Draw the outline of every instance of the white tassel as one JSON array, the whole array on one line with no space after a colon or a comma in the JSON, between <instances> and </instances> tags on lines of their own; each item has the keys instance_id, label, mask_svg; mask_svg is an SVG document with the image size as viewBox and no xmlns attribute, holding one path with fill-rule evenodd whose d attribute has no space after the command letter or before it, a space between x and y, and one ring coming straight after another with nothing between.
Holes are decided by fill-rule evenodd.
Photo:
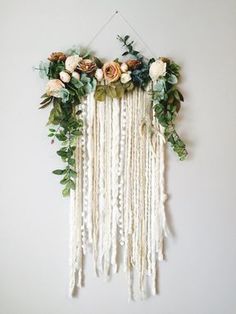
<instances>
[{"instance_id":1,"label":"white tassel","mask_svg":"<svg viewBox=\"0 0 236 314\"><path fill-rule=\"evenodd\" d=\"M111 263L113 267L113 273L117 273L117 226L118 220L117 222L118 216L118 175L119 153L119 145L120 133L119 122L120 108L120 104L118 100L114 100L112 106L112 126L111 124L112 130L112 144L111 153L112 151L111 167L112 171L111 172L112 182L111 187L112 185L112 202L111 207L112 213L112 221L111 234L112 238L111 251Z\"/></svg>"},{"instance_id":2,"label":"white tassel","mask_svg":"<svg viewBox=\"0 0 236 314\"><path fill-rule=\"evenodd\" d=\"M123 269L127 273L128 287L128 296L130 300L139 298L144 299L147 295L147 280L150 276L151 292L154 296L157 292L156 284L157 276L157 261L163 259L164 255L163 241L168 232L165 213L165 203L166 199L165 186L165 180L164 139L163 130L156 121L151 105L151 97L149 93L136 88L132 93L128 93L120 100L113 100L108 98L103 102L95 102L93 93L87 97L87 104L83 106L84 132L78 144L76 152L76 158L79 172L76 181L76 191L71 196L71 227L70 294L72 295L76 286L81 287L83 278L83 256L90 245L94 256L95 269L98 276L102 275L107 278L119 269L118 250L123 247Z\"/></svg>"}]
</instances>

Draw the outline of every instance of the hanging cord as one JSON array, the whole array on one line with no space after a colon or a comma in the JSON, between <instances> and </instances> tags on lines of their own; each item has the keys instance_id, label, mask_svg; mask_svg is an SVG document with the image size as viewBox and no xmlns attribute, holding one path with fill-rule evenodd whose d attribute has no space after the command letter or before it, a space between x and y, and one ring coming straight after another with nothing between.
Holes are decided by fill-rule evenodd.
<instances>
[{"instance_id":1,"label":"hanging cord","mask_svg":"<svg viewBox=\"0 0 236 314\"><path fill-rule=\"evenodd\" d=\"M105 29L107 25L109 25L112 20L118 13L117 9L110 17L100 28L94 36L87 45L86 47L90 47L90 46L100 34Z\"/></svg>"},{"instance_id":2,"label":"hanging cord","mask_svg":"<svg viewBox=\"0 0 236 314\"><path fill-rule=\"evenodd\" d=\"M153 53L152 51L148 45L143 39L141 36L135 29L128 21L121 13L117 11L118 12L120 16L123 20L133 31L143 44L147 49L153 58L155 55L154 51Z\"/></svg>"},{"instance_id":3,"label":"hanging cord","mask_svg":"<svg viewBox=\"0 0 236 314\"><path fill-rule=\"evenodd\" d=\"M140 40L149 52L153 58L155 55L154 51L153 53L152 51L148 45L143 39L142 37L136 30L128 21L120 11L116 10L110 17L101 27L94 36L91 40L87 45L87 48L91 46L91 45L95 40L103 31L111 22L116 15L119 15L121 19L125 22L136 35Z\"/></svg>"}]
</instances>

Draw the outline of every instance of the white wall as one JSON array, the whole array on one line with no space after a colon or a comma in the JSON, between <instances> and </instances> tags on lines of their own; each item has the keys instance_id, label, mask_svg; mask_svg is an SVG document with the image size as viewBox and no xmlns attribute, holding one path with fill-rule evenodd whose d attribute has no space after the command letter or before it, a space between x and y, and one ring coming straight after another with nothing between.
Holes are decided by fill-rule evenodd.
<instances>
[{"instance_id":1,"label":"white wall","mask_svg":"<svg viewBox=\"0 0 236 314\"><path fill-rule=\"evenodd\" d=\"M0 129L1 142L0 205L0 314L89 314L93 313L114 314L122 313L137 314L145 313L176 314L236 314L236 274L235 270L236 260L236 205L235 177L236 65L235 59L236 39L236 0L182 0L110 1L49 0L35 1L0 0L0 36L1 40L0 61L0 88L1 92ZM181 87L186 99L181 114L178 129L186 140L190 154L187 162L179 162L173 153L169 151L168 168L169 214L174 233L167 243L167 261L160 265L160 295L143 302L127 304L126 278L121 272L109 284L95 278L90 261L87 268L86 286L78 299L71 299L67 297L68 279L68 262L69 216L68 201L62 199L57 178L50 173L61 163L55 155L55 147L50 145L45 126L48 112L36 110L45 85L31 68L53 51L66 49L75 44L87 44L104 21L116 9L120 9L155 52L157 56L164 55L171 57L182 65L183 79ZM118 17L92 46L98 55L113 58L120 53L119 43L115 39L117 33L135 35Z\"/></svg>"}]
</instances>

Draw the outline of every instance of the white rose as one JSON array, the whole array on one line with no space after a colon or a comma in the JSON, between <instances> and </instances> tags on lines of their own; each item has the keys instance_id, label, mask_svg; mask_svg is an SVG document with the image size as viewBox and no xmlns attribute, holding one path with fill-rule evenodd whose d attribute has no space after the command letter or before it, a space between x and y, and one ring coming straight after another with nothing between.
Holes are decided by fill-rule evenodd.
<instances>
[{"instance_id":1,"label":"white rose","mask_svg":"<svg viewBox=\"0 0 236 314\"><path fill-rule=\"evenodd\" d=\"M157 60L150 65L149 71L149 75L154 83L160 76L164 76L166 73L166 63L159 59L160 60Z\"/></svg>"},{"instance_id":2,"label":"white rose","mask_svg":"<svg viewBox=\"0 0 236 314\"><path fill-rule=\"evenodd\" d=\"M49 80L46 87L46 94L49 96L53 96L59 98L60 98L60 90L66 86L60 81L62 80L56 79L51 79L53 80Z\"/></svg>"},{"instance_id":3,"label":"white rose","mask_svg":"<svg viewBox=\"0 0 236 314\"><path fill-rule=\"evenodd\" d=\"M80 74L79 73L74 71L72 74L72 77L78 80L80 80Z\"/></svg>"},{"instance_id":4,"label":"white rose","mask_svg":"<svg viewBox=\"0 0 236 314\"><path fill-rule=\"evenodd\" d=\"M65 62L65 66L66 70L70 72L71 73L75 70L78 65L78 63L83 59L78 55L74 55L67 57L67 58Z\"/></svg>"},{"instance_id":5,"label":"white rose","mask_svg":"<svg viewBox=\"0 0 236 314\"><path fill-rule=\"evenodd\" d=\"M103 78L103 70L101 69L97 69L95 73L95 78L99 81L101 81Z\"/></svg>"},{"instance_id":6,"label":"white rose","mask_svg":"<svg viewBox=\"0 0 236 314\"><path fill-rule=\"evenodd\" d=\"M69 74L67 72L63 71L61 71L59 75L62 82L63 80L64 83L68 83L69 82L71 78Z\"/></svg>"},{"instance_id":7,"label":"white rose","mask_svg":"<svg viewBox=\"0 0 236 314\"><path fill-rule=\"evenodd\" d=\"M127 73L122 73L121 76L121 80L120 78L121 82L122 83L124 84L130 81L131 79L131 77L130 72L125 72Z\"/></svg>"},{"instance_id":8,"label":"white rose","mask_svg":"<svg viewBox=\"0 0 236 314\"><path fill-rule=\"evenodd\" d=\"M120 67L122 72L123 72L123 73L128 71L128 65L126 63L122 63Z\"/></svg>"}]
</instances>

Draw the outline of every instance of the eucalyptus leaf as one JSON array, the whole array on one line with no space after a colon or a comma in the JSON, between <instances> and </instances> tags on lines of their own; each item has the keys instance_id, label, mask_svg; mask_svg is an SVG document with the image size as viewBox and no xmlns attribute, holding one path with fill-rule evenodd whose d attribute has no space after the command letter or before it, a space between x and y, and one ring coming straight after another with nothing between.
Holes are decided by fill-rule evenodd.
<instances>
[{"instance_id":1,"label":"eucalyptus leaf","mask_svg":"<svg viewBox=\"0 0 236 314\"><path fill-rule=\"evenodd\" d=\"M57 175L63 175L65 173L64 170L58 169L51 172L54 174Z\"/></svg>"},{"instance_id":2,"label":"eucalyptus leaf","mask_svg":"<svg viewBox=\"0 0 236 314\"><path fill-rule=\"evenodd\" d=\"M63 188L62 193L63 197L66 197L70 195L70 188L67 184L64 189Z\"/></svg>"},{"instance_id":3,"label":"eucalyptus leaf","mask_svg":"<svg viewBox=\"0 0 236 314\"><path fill-rule=\"evenodd\" d=\"M173 84L171 85L177 84L178 80L176 76L173 74L171 74L168 78L168 80L167 78L168 83Z\"/></svg>"}]
</instances>

